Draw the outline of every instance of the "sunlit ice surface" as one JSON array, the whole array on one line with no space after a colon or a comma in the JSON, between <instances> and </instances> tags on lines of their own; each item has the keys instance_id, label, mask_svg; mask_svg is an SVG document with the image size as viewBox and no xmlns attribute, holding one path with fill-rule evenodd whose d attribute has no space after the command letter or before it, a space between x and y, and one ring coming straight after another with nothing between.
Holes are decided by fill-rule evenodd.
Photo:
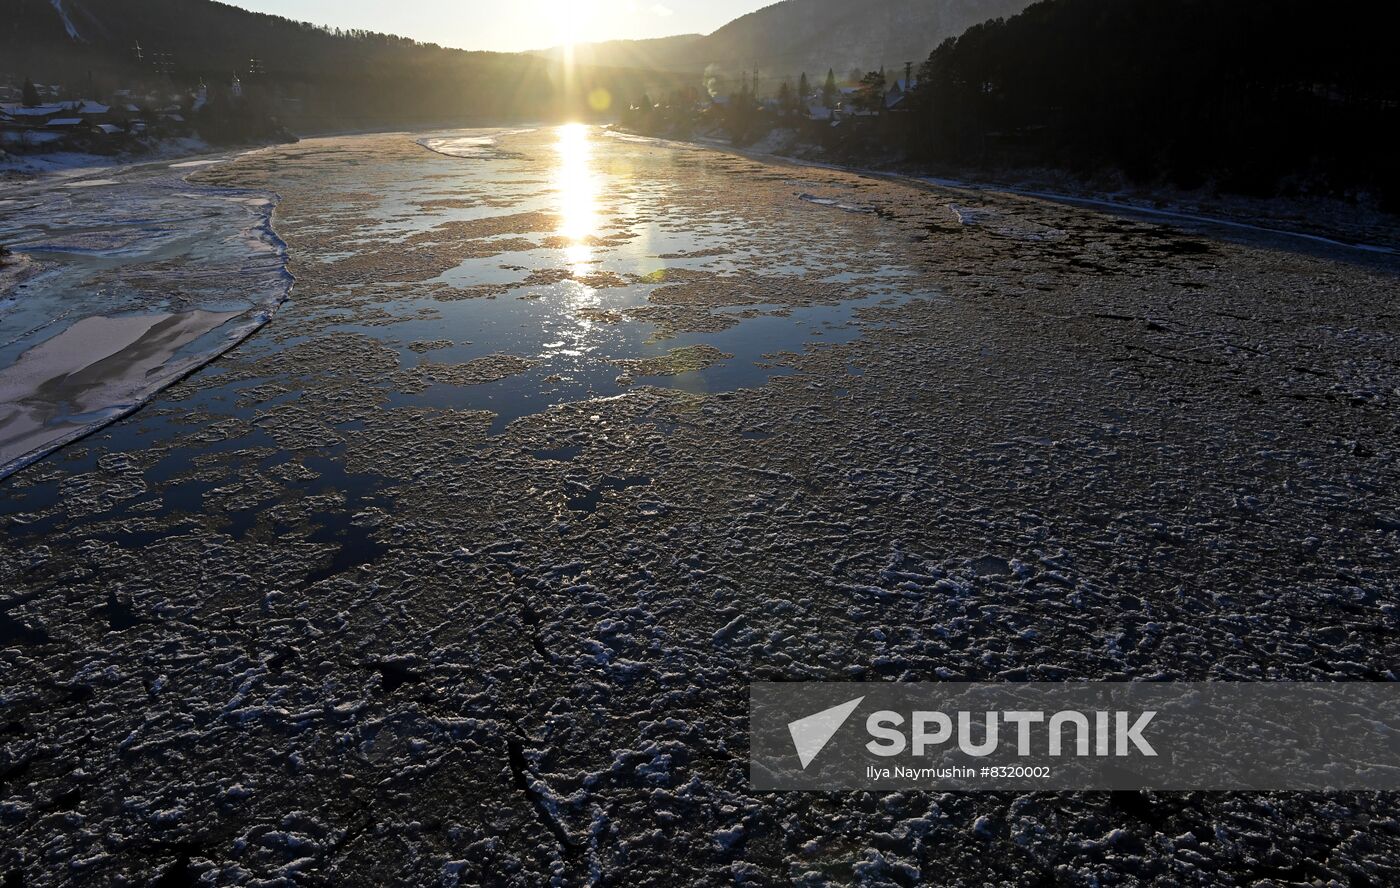
<instances>
[{"instance_id":1,"label":"sunlit ice surface","mask_svg":"<svg viewBox=\"0 0 1400 888\"><path fill-rule=\"evenodd\" d=\"M449 221L537 211L548 214L547 242L532 250L469 258L435 280L452 287L502 286L494 298L429 303L433 317L402 321L393 327L400 342L451 338L458 344L423 356L402 349L401 363L468 361L500 354L524 355L536 363L528 370L500 381L468 386L436 384L421 392L391 394L390 407L486 408L497 414L496 428L554 404L623 394L636 385L664 386L694 392L716 392L757 385L792 371L765 356L848 341L859 334L853 313L860 307L911 298L902 283L907 272L894 256L848 255L834 249L845 225L862 226L867 217L816 207L826 228L810 229L812 204L778 184L778 202L732 198L757 183L731 170L733 161L702 149L681 149L614 137L598 127L576 122L529 131L475 131L440 134L419 141L457 165L440 170L458 194L489 198L490 204L405 215L379 233L390 237L395 226L418 230ZM848 299L807 305L766 304L739 294L733 303L699 310L717 319L669 332L652 314L651 294L695 274L714 274L713 287L741 291L750 278L772 276L800 288L803 280L837 286ZM632 371L614 362L665 356L674 349L710 345L729 357L701 370L658 376ZM410 191L434 186L420 172L392 177ZM339 168L319 166L319 183L330 188ZM379 327L345 324L343 331L379 336Z\"/></svg>"}]
</instances>

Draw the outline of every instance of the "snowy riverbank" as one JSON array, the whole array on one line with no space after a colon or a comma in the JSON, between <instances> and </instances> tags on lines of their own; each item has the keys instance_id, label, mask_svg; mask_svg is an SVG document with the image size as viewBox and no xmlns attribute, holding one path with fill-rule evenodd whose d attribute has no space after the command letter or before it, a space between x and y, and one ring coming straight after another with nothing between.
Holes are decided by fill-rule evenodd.
<instances>
[{"instance_id":1,"label":"snowy riverbank","mask_svg":"<svg viewBox=\"0 0 1400 888\"><path fill-rule=\"evenodd\" d=\"M160 141L152 150L140 153L127 152L110 155L65 151L20 154L10 153L0 154L0 181L33 180L46 175L74 175L90 169L108 168L209 154L215 150L206 142L194 136Z\"/></svg>"}]
</instances>

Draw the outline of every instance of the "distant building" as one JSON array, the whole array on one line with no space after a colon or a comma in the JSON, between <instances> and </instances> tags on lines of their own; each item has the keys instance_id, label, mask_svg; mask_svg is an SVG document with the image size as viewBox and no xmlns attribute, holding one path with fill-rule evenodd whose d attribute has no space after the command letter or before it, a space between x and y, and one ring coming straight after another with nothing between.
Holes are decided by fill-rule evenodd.
<instances>
[{"instance_id":1,"label":"distant building","mask_svg":"<svg viewBox=\"0 0 1400 888\"><path fill-rule=\"evenodd\" d=\"M100 119L107 117L111 110L108 105L85 99L80 99L63 104L67 111L81 116L87 123L104 122Z\"/></svg>"},{"instance_id":2,"label":"distant building","mask_svg":"<svg viewBox=\"0 0 1400 888\"><path fill-rule=\"evenodd\" d=\"M114 91L114 104L110 105L87 98L46 101L33 107L25 107L21 100L0 102L0 144L7 149L51 148L72 146L82 150L93 138L115 146L124 136L143 134L147 128L146 114L133 100L134 92L128 89ZM185 126L182 103L165 106L161 121L180 130ZM159 96L148 96L145 101L159 107ZM41 87L41 92L58 93L60 87ZM188 95L174 97L178 101L188 101ZM158 117L150 114L152 122Z\"/></svg>"},{"instance_id":3,"label":"distant building","mask_svg":"<svg viewBox=\"0 0 1400 888\"><path fill-rule=\"evenodd\" d=\"M27 122L32 124L41 125L45 123L50 119L68 111L65 105L59 103L43 104L32 107L26 107L18 103L0 106L9 115L22 123Z\"/></svg>"}]
</instances>

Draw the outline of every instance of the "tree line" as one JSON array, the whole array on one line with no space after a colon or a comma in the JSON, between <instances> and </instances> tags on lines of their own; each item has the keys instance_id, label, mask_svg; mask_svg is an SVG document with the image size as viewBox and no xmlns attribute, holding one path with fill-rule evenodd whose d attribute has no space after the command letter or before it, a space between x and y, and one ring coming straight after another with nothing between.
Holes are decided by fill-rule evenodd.
<instances>
[{"instance_id":1,"label":"tree line","mask_svg":"<svg viewBox=\"0 0 1400 888\"><path fill-rule=\"evenodd\" d=\"M935 49L923 65L913 99L915 123L908 128L909 150L916 159L990 166L1053 166L1084 173L1114 166L1137 180L1167 180L1186 189L1212 184L1220 190L1266 196L1304 191L1374 192L1389 209L1400 209L1400 165L1394 158L1400 111L1400 70L1393 41L1400 32L1400 5L1345 1L1327 4L1285 0L1043 0L1017 16L980 24Z\"/></svg>"}]
</instances>

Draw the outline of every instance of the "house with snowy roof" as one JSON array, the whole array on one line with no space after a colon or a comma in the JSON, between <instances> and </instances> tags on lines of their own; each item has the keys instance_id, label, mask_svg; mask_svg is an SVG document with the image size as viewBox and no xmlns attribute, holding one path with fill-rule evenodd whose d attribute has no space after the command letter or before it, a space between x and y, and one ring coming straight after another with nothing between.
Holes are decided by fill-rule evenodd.
<instances>
[{"instance_id":1,"label":"house with snowy roof","mask_svg":"<svg viewBox=\"0 0 1400 888\"><path fill-rule=\"evenodd\" d=\"M110 106L87 99L81 99L63 104L85 118L90 118L104 116L110 113Z\"/></svg>"},{"instance_id":2,"label":"house with snowy roof","mask_svg":"<svg viewBox=\"0 0 1400 888\"><path fill-rule=\"evenodd\" d=\"M887 91L885 97L885 106L887 110L908 110L912 94L912 90L916 83L902 78L895 80Z\"/></svg>"},{"instance_id":3,"label":"house with snowy roof","mask_svg":"<svg viewBox=\"0 0 1400 888\"><path fill-rule=\"evenodd\" d=\"M7 114L21 123L42 126L50 119L65 113L69 110L63 103L44 104L28 107L20 103L10 103L0 107Z\"/></svg>"}]
</instances>

